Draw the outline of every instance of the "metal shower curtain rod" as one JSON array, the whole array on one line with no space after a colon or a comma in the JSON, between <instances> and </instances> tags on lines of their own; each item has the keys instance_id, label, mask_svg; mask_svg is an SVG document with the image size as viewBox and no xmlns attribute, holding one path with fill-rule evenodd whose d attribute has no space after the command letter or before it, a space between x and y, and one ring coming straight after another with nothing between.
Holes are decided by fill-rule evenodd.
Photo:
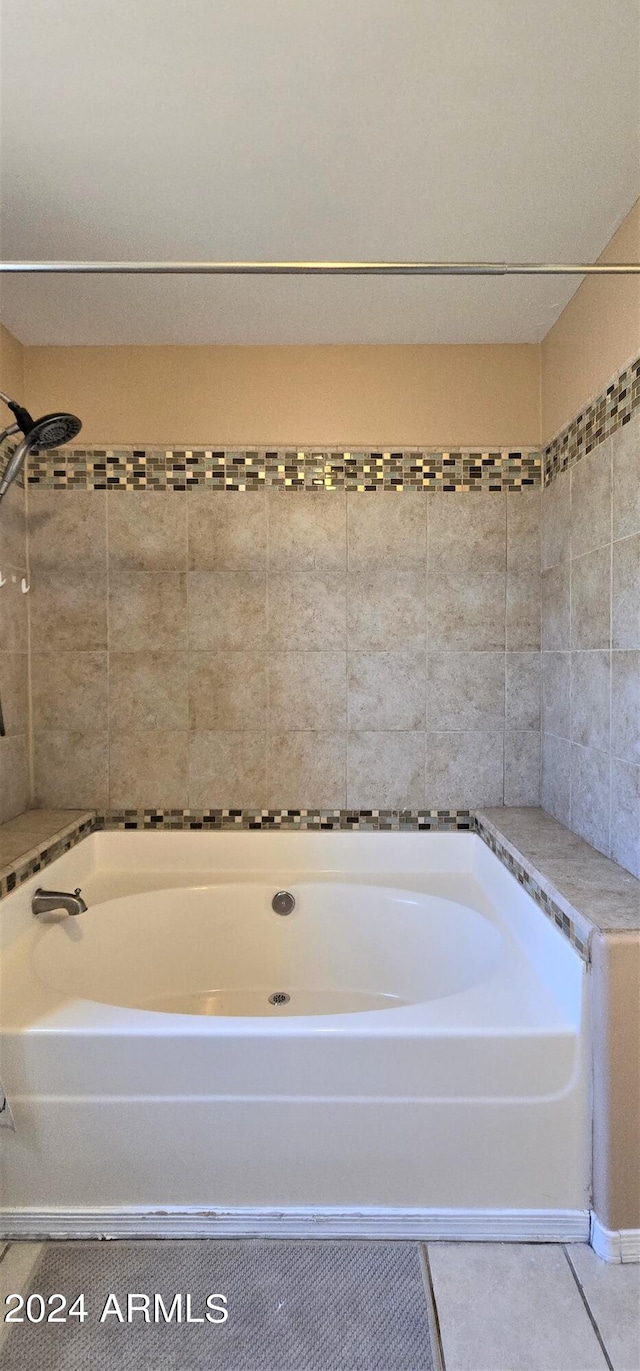
<instances>
[{"instance_id":1,"label":"metal shower curtain rod","mask_svg":"<svg viewBox=\"0 0 640 1371\"><path fill-rule=\"evenodd\" d=\"M605 263L567 264L488 262L411 262L395 261L383 262L293 261L289 262L249 261L200 261L192 262L170 261L0 261L0 273L9 274L187 275L344 276L462 276L597 275L640 274L640 263Z\"/></svg>"}]
</instances>

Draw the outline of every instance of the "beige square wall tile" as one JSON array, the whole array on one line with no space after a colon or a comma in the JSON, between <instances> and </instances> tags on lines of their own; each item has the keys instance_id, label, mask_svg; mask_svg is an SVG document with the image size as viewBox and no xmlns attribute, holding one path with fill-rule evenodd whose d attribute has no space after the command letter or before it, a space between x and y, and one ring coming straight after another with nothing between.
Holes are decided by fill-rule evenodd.
<instances>
[{"instance_id":1,"label":"beige square wall tile","mask_svg":"<svg viewBox=\"0 0 640 1371\"><path fill-rule=\"evenodd\" d=\"M536 806L540 805L541 739L539 732L521 731L514 732L510 731L505 734L504 779L504 803L508 806Z\"/></svg>"},{"instance_id":2,"label":"beige square wall tile","mask_svg":"<svg viewBox=\"0 0 640 1371\"><path fill-rule=\"evenodd\" d=\"M189 745L189 803L191 807L204 808L241 807L250 808L263 808L267 802L266 771L266 737L263 732L210 731L193 734Z\"/></svg>"},{"instance_id":3,"label":"beige square wall tile","mask_svg":"<svg viewBox=\"0 0 640 1371\"><path fill-rule=\"evenodd\" d=\"M634 875L640 879L640 766L631 765L614 757L611 762L611 810L612 814L611 835L611 857Z\"/></svg>"},{"instance_id":4,"label":"beige square wall tile","mask_svg":"<svg viewBox=\"0 0 640 1371\"><path fill-rule=\"evenodd\" d=\"M189 721L192 732L245 730L262 731L266 728L267 710L267 673L265 656L259 653L222 651L218 652L190 652L189 657Z\"/></svg>"},{"instance_id":5,"label":"beige square wall tile","mask_svg":"<svg viewBox=\"0 0 640 1371\"><path fill-rule=\"evenodd\" d=\"M403 808L421 808L424 804L424 731L416 732L352 732L348 738L347 803L349 807L394 809Z\"/></svg>"},{"instance_id":6,"label":"beige square wall tile","mask_svg":"<svg viewBox=\"0 0 640 1371\"><path fill-rule=\"evenodd\" d=\"M615 540L623 538L640 531L640 412L636 411L630 422L617 430L610 439L612 458L612 535Z\"/></svg>"},{"instance_id":7,"label":"beige square wall tile","mask_svg":"<svg viewBox=\"0 0 640 1371\"><path fill-rule=\"evenodd\" d=\"M264 491L242 493L222 491L192 490L187 495L189 566L192 570L227 571L264 571L266 559L267 530L266 496Z\"/></svg>"},{"instance_id":8,"label":"beige square wall tile","mask_svg":"<svg viewBox=\"0 0 640 1371\"><path fill-rule=\"evenodd\" d=\"M107 697L108 657L106 652L45 652L33 651L31 659L31 685L34 729L39 732L63 730L89 734L94 727L99 731L107 730Z\"/></svg>"},{"instance_id":9,"label":"beige square wall tile","mask_svg":"<svg viewBox=\"0 0 640 1371\"><path fill-rule=\"evenodd\" d=\"M109 708L110 730L112 736L119 732L145 732L151 730L180 731L188 728L188 680L186 652L111 652L109 662Z\"/></svg>"},{"instance_id":10,"label":"beige square wall tile","mask_svg":"<svg viewBox=\"0 0 640 1371\"><path fill-rule=\"evenodd\" d=\"M264 648L266 635L266 576L260 572L213 572L190 572L189 577L189 648L196 651L256 651Z\"/></svg>"},{"instance_id":11,"label":"beige square wall tile","mask_svg":"<svg viewBox=\"0 0 640 1371\"><path fill-rule=\"evenodd\" d=\"M339 730L346 727L346 652L314 652L272 652L268 658L269 729L279 732L302 730Z\"/></svg>"},{"instance_id":12,"label":"beige square wall tile","mask_svg":"<svg viewBox=\"0 0 640 1371\"><path fill-rule=\"evenodd\" d=\"M19 569L15 569L4 565L0 569L6 582L0 595L0 647L5 652L22 652L28 650L28 601L29 597L21 592L20 583L22 574Z\"/></svg>"},{"instance_id":13,"label":"beige square wall tile","mask_svg":"<svg viewBox=\"0 0 640 1371\"><path fill-rule=\"evenodd\" d=\"M423 729L425 725L426 705L426 657L424 649L403 652L350 652L348 658L348 704L350 729L370 731L375 730L390 731Z\"/></svg>"},{"instance_id":14,"label":"beige square wall tile","mask_svg":"<svg viewBox=\"0 0 640 1371\"><path fill-rule=\"evenodd\" d=\"M571 571L569 562L563 562L543 572L541 579L541 646L543 650L556 651L567 650L570 646L570 595Z\"/></svg>"},{"instance_id":15,"label":"beige square wall tile","mask_svg":"<svg viewBox=\"0 0 640 1371\"><path fill-rule=\"evenodd\" d=\"M569 738L571 729L571 654L567 652L545 652L541 653L543 679L542 684L542 731L564 738Z\"/></svg>"},{"instance_id":16,"label":"beige square wall tile","mask_svg":"<svg viewBox=\"0 0 640 1371\"><path fill-rule=\"evenodd\" d=\"M346 589L344 572L323 571L312 575L291 575L278 572L269 575L268 644L271 651L315 651L332 650L344 651L346 647ZM294 504L297 496L291 496Z\"/></svg>"},{"instance_id":17,"label":"beige square wall tile","mask_svg":"<svg viewBox=\"0 0 640 1371\"><path fill-rule=\"evenodd\" d=\"M605 1371L606 1361L561 1246L496 1243L429 1243L429 1258L447 1371Z\"/></svg>"},{"instance_id":18,"label":"beige square wall tile","mask_svg":"<svg viewBox=\"0 0 640 1371\"><path fill-rule=\"evenodd\" d=\"M41 651L98 651L107 649L107 584L106 573L77 567L67 569L38 571L32 574L30 598L31 645Z\"/></svg>"},{"instance_id":19,"label":"beige square wall tile","mask_svg":"<svg viewBox=\"0 0 640 1371\"><path fill-rule=\"evenodd\" d=\"M611 705L611 751L614 756L631 763L640 764L640 651L613 651L612 656Z\"/></svg>"},{"instance_id":20,"label":"beige square wall tile","mask_svg":"<svg viewBox=\"0 0 640 1371\"><path fill-rule=\"evenodd\" d=\"M573 560L571 564L571 646L573 650L608 648L611 644L611 623L610 604L611 582L611 552L609 545Z\"/></svg>"},{"instance_id":21,"label":"beige square wall tile","mask_svg":"<svg viewBox=\"0 0 640 1371\"><path fill-rule=\"evenodd\" d=\"M428 529L428 558L430 571L462 573L489 573L504 572L506 565L506 494L498 492L488 493L474 491L453 496L433 496L429 502Z\"/></svg>"},{"instance_id":22,"label":"beige square wall tile","mask_svg":"<svg viewBox=\"0 0 640 1371\"><path fill-rule=\"evenodd\" d=\"M430 808L444 808L453 807L472 808L488 805L502 805L504 790L504 741L502 732L469 731L465 732L430 732L426 740L426 805Z\"/></svg>"},{"instance_id":23,"label":"beige square wall tile","mask_svg":"<svg viewBox=\"0 0 640 1371\"><path fill-rule=\"evenodd\" d=\"M420 492L389 492L364 494L352 492L347 493L348 549L348 562L350 570L360 570L370 567L395 567L424 566L427 553L427 496Z\"/></svg>"},{"instance_id":24,"label":"beige square wall tile","mask_svg":"<svg viewBox=\"0 0 640 1371\"><path fill-rule=\"evenodd\" d=\"M567 471L561 474L541 491L541 570L545 571L570 558L571 552L570 534L571 520L571 499L570 495L571 473Z\"/></svg>"},{"instance_id":25,"label":"beige square wall tile","mask_svg":"<svg viewBox=\"0 0 640 1371\"><path fill-rule=\"evenodd\" d=\"M571 556L575 558L611 542L611 444L606 440L595 449L592 454L581 459L571 470Z\"/></svg>"},{"instance_id":26,"label":"beige square wall tile","mask_svg":"<svg viewBox=\"0 0 640 1371\"><path fill-rule=\"evenodd\" d=\"M187 553L187 493L173 491L111 492L107 507L108 547L110 569L114 570L153 571L186 571Z\"/></svg>"},{"instance_id":27,"label":"beige square wall tile","mask_svg":"<svg viewBox=\"0 0 640 1371\"><path fill-rule=\"evenodd\" d=\"M109 641L111 650L124 652L145 651L167 651L185 649L187 644L187 594L186 575L175 572L158 572L154 573L121 571L110 573L109 590Z\"/></svg>"},{"instance_id":28,"label":"beige square wall tile","mask_svg":"<svg viewBox=\"0 0 640 1371\"><path fill-rule=\"evenodd\" d=\"M612 606L612 647L620 649L640 649L640 533L614 542L612 551L613 563Z\"/></svg>"},{"instance_id":29,"label":"beige square wall tile","mask_svg":"<svg viewBox=\"0 0 640 1371\"><path fill-rule=\"evenodd\" d=\"M588 747L582 747L574 743L571 749L571 828L600 851L608 856L610 849L610 760L607 753Z\"/></svg>"},{"instance_id":30,"label":"beige square wall tile","mask_svg":"<svg viewBox=\"0 0 640 1371\"><path fill-rule=\"evenodd\" d=\"M549 733L542 733L541 802L544 809L564 825L569 826L571 818L571 744L569 740Z\"/></svg>"},{"instance_id":31,"label":"beige square wall tile","mask_svg":"<svg viewBox=\"0 0 640 1371\"><path fill-rule=\"evenodd\" d=\"M611 695L611 653L607 650L596 650L588 652L571 653L571 740L586 747L593 747L605 751L609 751Z\"/></svg>"},{"instance_id":32,"label":"beige square wall tile","mask_svg":"<svg viewBox=\"0 0 640 1371\"><path fill-rule=\"evenodd\" d=\"M424 570L410 569L404 572L394 568L374 568L363 571L350 572L347 585L347 629L349 650L379 652L418 650L425 647L426 609L426 580Z\"/></svg>"},{"instance_id":33,"label":"beige square wall tile","mask_svg":"<svg viewBox=\"0 0 640 1371\"><path fill-rule=\"evenodd\" d=\"M509 651L539 650L541 639L541 577L539 572L526 570L510 570L507 574L506 603L506 644Z\"/></svg>"},{"instance_id":34,"label":"beige square wall tile","mask_svg":"<svg viewBox=\"0 0 640 1371\"><path fill-rule=\"evenodd\" d=\"M506 497L507 517L507 571L529 572L539 578L541 566L541 493L539 489L510 491Z\"/></svg>"},{"instance_id":35,"label":"beige square wall tile","mask_svg":"<svg viewBox=\"0 0 640 1371\"><path fill-rule=\"evenodd\" d=\"M34 734L34 803L40 807L63 808L93 808L105 806L109 803L109 774L108 741L105 721L105 727L88 731L57 730Z\"/></svg>"},{"instance_id":36,"label":"beige square wall tile","mask_svg":"<svg viewBox=\"0 0 640 1371\"><path fill-rule=\"evenodd\" d=\"M27 737L23 735L0 737L0 823L4 823L15 816L23 813L30 803L30 788L29 761Z\"/></svg>"},{"instance_id":37,"label":"beige square wall tile","mask_svg":"<svg viewBox=\"0 0 640 1371\"><path fill-rule=\"evenodd\" d=\"M536 730L540 729L541 709L541 655L537 652L506 652L506 694L505 719L507 727L518 730Z\"/></svg>"},{"instance_id":38,"label":"beige square wall tile","mask_svg":"<svg viewBox=\"0 0 640 1371\"><path fill-rule=\"evenodd\" d=\"M505 707L505 654L501 652L429 652L428 657L428 728L440 732L450 730L499 730L504 727Z\"/></svg>"},{"instance_id":39,"label":"beige square wall tile","mask_svg":"<svg viewBox=\"0 0 640 1371\"><path fill-rule=\"evenodd\" d=\"M290 575L294 572L343 572L346 566L346 500L344 490L300 492L269 490L267 494L269 571Z\"/></svg>"},{"instance_id":40,"label":"beige square wall tile","mask_svg":"<svg viewBox=\"0 0 640 1371\"><path fill-rule=\"evenodd\" d=\"M29 689L28 656L26 652L6 652L0 650L0 700L5 732L7 736L27 733L29 728Z\"/></svg>"},{"instance_id":41,"label":"beige square wall tile","mask_svg":"<svg viewBox=\"0 0 640 1371\"><path fill-rule=\"evenodd\" d=\"M115 808L155 807L174 808L186 807L188 803L188 736L186 731L179 732L159 730L120 732L110 738L110 805Z\"/></svg>"},{"instance_id":42,"label":"beige square wall tile","mask_svg":"<svg viewBox=\"0 0 640 1371\"><path fill-rule=\"evenodd\" d=\"M324 732L283 732L270 735L268 746L268 806L275 809L296 807L317 808L340 808L346 805L346 733Z\"/></svg>"},{"instance_id":43,"label":"beige square wall tile","mask_svg":"<svg viewBox=\"0 0 640 1371\"><path fill-rule=\"evenodd\" d=\"M104 572L106 565L106 492L73 490L53 490L30 487L28 493L29 554L32 574L50 569L58 572L64 568L81 568ZM133 503L138 497L131 495Z\"/></svg>"},{"instance_id":44,"label":"beige square wall tile","mask_svg":"<svg viewBox=\"0 0 640 1371\"><path fill-rule=\"evenodd\" d=\"M26 566L26 504L24 488L14 483L4 495L2 503L2 519L0 523L0 567L5 575L7 566L19 568L23 571Z\"/></svg>"},{"instance_id":45,"label":"beige square wall tile","mask_svg":"<svg viewBox=\"0 0 640 1371\"><path fill-rule=\"evenodd\" d=\"M505 608L506 580L504 572L469 572L462 575L439 571L436 576L430 573L427 600L428 632L429 651L486 651L505 649Z\"/></svg>"}]
</instances>

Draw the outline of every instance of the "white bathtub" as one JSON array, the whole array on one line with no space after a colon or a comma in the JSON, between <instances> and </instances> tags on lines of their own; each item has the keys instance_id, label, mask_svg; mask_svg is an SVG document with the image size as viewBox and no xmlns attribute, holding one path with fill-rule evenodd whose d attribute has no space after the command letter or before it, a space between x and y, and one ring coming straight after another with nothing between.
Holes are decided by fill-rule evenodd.
<instances>
[{"instance_id":1,"label":"white bathtub","mask_svg":"<svg viewBox=\"0 0 640 1371\"><path fill-rule=\"evenodd\" d=\"M578 955L476 835L393 833L106 833L93 835L0 903L2 1020L0 1074L14 1115L15 1133L2 1129L2 1230L13 1236L45 1233L364 1232L481 1237L586 1238L589 1200L589 1120L584 967ZM60 890L81 886L89 911L76 918L33 919L30 895L39 884ZM294 913L278 916L270 902L280 888L295 896Z\"/></svg>"}]
</instances>

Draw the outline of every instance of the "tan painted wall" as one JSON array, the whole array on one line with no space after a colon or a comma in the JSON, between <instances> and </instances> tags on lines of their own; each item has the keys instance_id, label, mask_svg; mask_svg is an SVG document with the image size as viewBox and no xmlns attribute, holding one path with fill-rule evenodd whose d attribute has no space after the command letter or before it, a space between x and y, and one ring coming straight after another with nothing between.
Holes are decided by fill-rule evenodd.
<instances>
[{"instance_id":1,"label":"tan painted wall","mask_svg":"<svg viewBox=\"0 0 640 1371\"><path fill-rule=\"evenodd\" d=\"M17 401L24 403L24 349L21 343L0 323L0 389ZM3 407L3 411L0 415L1 425L0 431L8 424L11 418L11 413Z\"/></svg>"},{"instance_id":2,"label":"tan painted wall","mask_svg":"<svg viewBox=\"0 0 640 1371\"><path fill-rule=\"evenodd\" d=\"M593 1016L594 1068L594 1210L605 1227L613 1230L640 1227L640 934L599 935L593 942Z\"/></svg>"},{"instance_id":3,"label":"tan painted wall","mask_svg":"<svg viewBox=\"0 0 640 1371\"><path fill-rule=\"evenodd\" d=\"M78 414L83 420L83 439L88 443L274 443L374 445L536 445L539 440L539 345L363 346L230 347L216 346L30 347L26 349L26 397L36 413L62 407Z\"/></svg>"},{"instance_id":4,"label":"tan painted wall","mask_svg":"<svg viewBox=\"0 0 640 1371\"><path fill-rule=\"evenodd\" d=\"M601 390L615 373L640 351L640 276L586 278L542 343L541 351L542 439L546 442L571 420L585 402ZM600 256L599 261L640 262L640 201L639 199Z\"/></svg>"}]
</instances>

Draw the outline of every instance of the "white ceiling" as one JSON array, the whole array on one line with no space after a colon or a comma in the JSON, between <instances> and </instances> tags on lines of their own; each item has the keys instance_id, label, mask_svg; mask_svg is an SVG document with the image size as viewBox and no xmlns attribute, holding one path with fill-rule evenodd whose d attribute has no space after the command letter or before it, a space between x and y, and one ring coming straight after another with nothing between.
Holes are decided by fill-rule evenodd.
<instances>
[{"instance_id":1,"label":"white ceiling","mask_svg":"<svg viewBox=\"0 0 640 1371\"><path fill-rule=\"evenodd\" d=\"M237 0L2 0L2 254L3 258L197 258L594 260L640 193L639 69L640 7L632 0ZM26 343L234 343L535 341L544 335L577 286L577 278L492 280L3 278L0 311L5 324Z\"/></svg>"}]
</instances>

